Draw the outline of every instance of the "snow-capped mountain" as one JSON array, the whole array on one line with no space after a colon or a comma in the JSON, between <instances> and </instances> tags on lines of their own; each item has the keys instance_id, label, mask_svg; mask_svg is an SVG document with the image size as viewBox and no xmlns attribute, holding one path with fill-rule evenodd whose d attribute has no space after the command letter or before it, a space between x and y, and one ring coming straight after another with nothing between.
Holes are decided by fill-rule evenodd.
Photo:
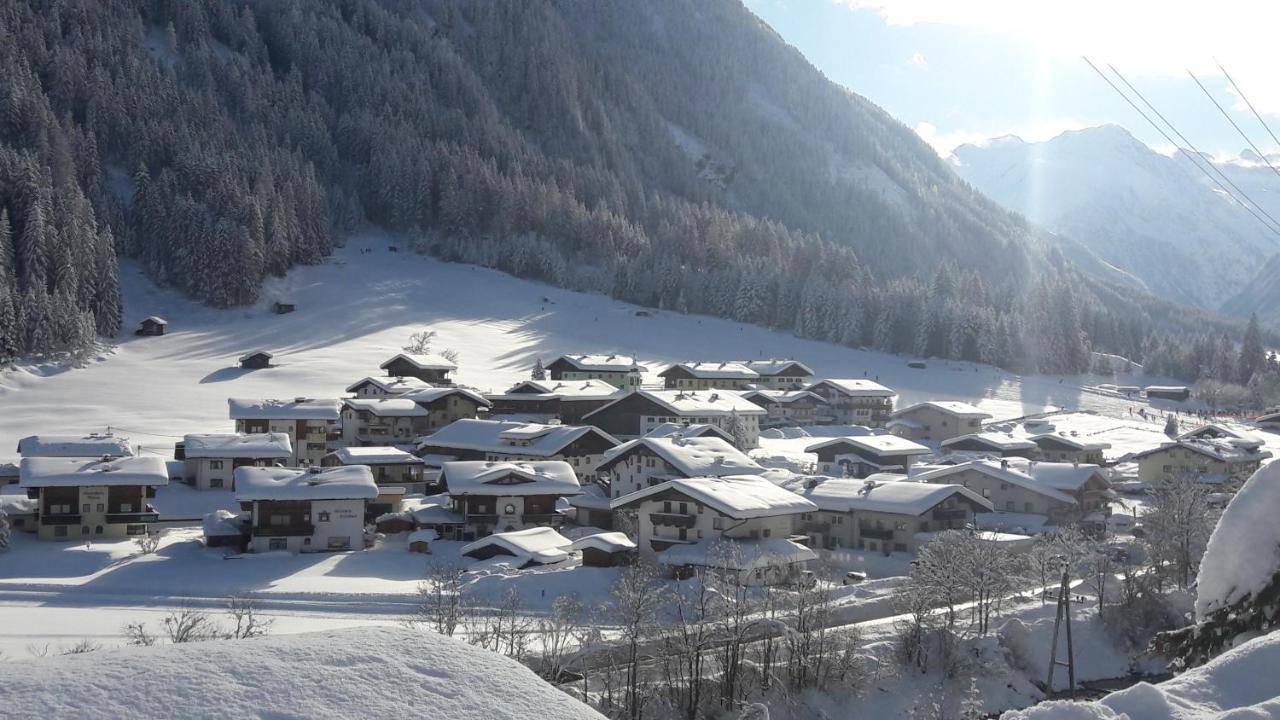
<instances>
[{"instance_id":1,"label":"snow-capped mountain","mask_svg":"<svg viewBox=\"0 0 1280 720\"><path fill-rule=\"evenodd\" d=\"M1011 136L957 148L949 160L956 172L989 197L1052 231L1071 239L1160 296L1206 308L1246 313L1254 309L1249 301L1228 303L1255 276L1268 259L1280 249L1280 235L1271 232L1238 203L1221 192L1185 158L1158 154L1119 126L1111 125L1064 133L1046 142L1030 143ZM1251 152L1234 161L1218 163L1223 172L1251 198L1274 216L1280 217L1280 177Z\"/></svg>"}]
</instances>

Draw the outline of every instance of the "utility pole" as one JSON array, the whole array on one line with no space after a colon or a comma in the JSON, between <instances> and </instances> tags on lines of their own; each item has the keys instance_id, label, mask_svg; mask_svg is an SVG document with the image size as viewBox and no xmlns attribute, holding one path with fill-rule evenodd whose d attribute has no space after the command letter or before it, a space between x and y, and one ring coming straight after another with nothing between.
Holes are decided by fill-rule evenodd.
<instances>
[{"instance_id":1,"label":"utility pole","mask_svg":"<svg viewBox=\"0 0 1280 720\"><path fill-rule=\"evenodd\" d=\"M1058 598L1053 636L1050 651L1048 674L1045 690L1047 694L1052 693L1055 670L1059 665L1067 668L1068 673L1070 697L1075 700L1074 658L1070 614L1071 597L1070 592L1069 571L1064 568ZM1067 658L1066 662L1058 660L1058 645L1060 630L1065 622L1065 629L1067 652Z\"/></svg>"}]
</instances>

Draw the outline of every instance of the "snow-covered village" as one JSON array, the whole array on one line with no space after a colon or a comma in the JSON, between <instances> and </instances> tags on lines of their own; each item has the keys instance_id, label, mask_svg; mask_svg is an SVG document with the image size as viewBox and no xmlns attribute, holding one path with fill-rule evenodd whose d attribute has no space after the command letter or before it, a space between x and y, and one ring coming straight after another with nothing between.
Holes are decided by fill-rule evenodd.
<instances>
[{"instance_id":1,"label":"snow-covered village","mask_svg":"<svg viewBox=\"0 0 1280 720\"><path fill-rule=\"evenodd\" d=\"M878 0L224 0L14 0L0 8L0 718L388 718L672 720L1250 720L1280 718L1280 164L1277 10L1248 3L1185 4Z\"/></svg>"}]
</instances>

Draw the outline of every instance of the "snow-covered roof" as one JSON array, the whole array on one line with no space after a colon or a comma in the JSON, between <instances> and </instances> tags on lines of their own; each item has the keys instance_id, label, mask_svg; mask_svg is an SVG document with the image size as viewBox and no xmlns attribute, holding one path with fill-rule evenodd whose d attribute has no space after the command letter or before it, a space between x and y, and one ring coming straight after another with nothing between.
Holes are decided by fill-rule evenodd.
<instances>
[{"instance_id":1,"label":"snow-covered roof","mask_svg":"<svg viewBox=\"0 0 1280 720\"><path fill-rule=\"evenodd\" d=\"M825 511L836 512L864 511L919 516L953 495L960 495L990 512L992 504L976 493L960 485L927 483L910 481L903 476L880 475L879 478L894 478L887 481L873 477L865 479L839 478L810 479L796 483L795 490Z\"/></svg>"},{"instance_id":2,"label":"snow-covered roof","mask_svg":"<svg viewBox=\"0 0 1280 720\"><path fill-rule=\"evenodd\" d=\"M503 393L485 395L489 399L531 400L538 399L585 400L601 400L617 398L625 395L627 391L600 380L588 379L584 380L549 380L541 381L527 380L517 383Z\"/></svg>"},{"instance_id":3,"label":"snow-covered roof","mask_svg":"<svg viewBox=\"0 0 1280 720\"><path fill-rule=\"evenodd\" d=\"M740 362L724 362L686 362L676 363L659 374L664 377L680 368L696 378L707 379L742 379L747 380L759 378L760 374L747 365Z\"/></svg>"},{"instance_id":4,"label":"snow-covered roof","mask_svg":"<svg viewBox=\"0 0 1280 720\"><path fill-rule=\"evenodd\" d=\"M482 407L488 407L492 404L479 393L465 388L453 387L440 387L438 388L427 388L411 390L403 394L403 397L423 405L428 405L444 398L455 395L459 395L470 399Z\"/></svg>"},{"instance_id":5,"label":"snow-covered roof","mask_svg":"<svg viewBox=\"0 0 1280 720\"><path fill-rule=\"evenodd\" d=\"M973 419L983 419L992 418L990 414L971 404L958 401L943 401L931 400L912 405L894 412L892 417L897 417L925 408L931 408L957 417Z\"/></svg>"},{"instance_id":6,"label":"snow-covered roof","mask_svg":"<svg viewBox=\"0 0 1280 720\"><path fill-rule=\"evenodd\" d=\"M1178 436L1177 440L1202 439L1234 439L1238 441L1236 445L1242 447L1254 446L1259 447L1265 444L1264 439L1251 432L1235 429L1219 423L1209 423L1196 428Z\"/></svg>"},{"instance_id":7,"label":"snow-covered roof","mask_svg":"<svg viewBox=\"0 0 1280 720\"><path fill-rule=\"evenodd\" d=\"M133 457L105 458L61 457L27 457L22 460L20 466L20 486L24 488L104 486L166 486L170 475L164 458L153 455Z\"/></svg>"},{"instance_id":8,"label":"snow-covered roof","mask_svg":"<svg viewBox=\"0 0 1280 720\"><path fill-rule=\"evenodd\" d=\"M818 557L811 549L785 538L772 538L749 540L721 538L690 543L673 545L657 555L657 563L672 566L688 565L742 571L748 571L778 565L785 565L814 560Z\"/></svg>"},{"instance_id":9,"label":"snow-covered roof","mask_svg":"<svg viewBox=\"0 0 1280 720\"><path fill-rule=\"evenodd\" d=\"M812 453L824 448L832 446L846 444L870 454L878 456L924 455L932 453L930 448L910 440L892 435L882 435L850 436L829 439L805 448L805 452Z\"/></svg>"},{"instance_id":10,"label":"snow-covered roof","mask_svg":"<svg viewBox=\"0 0 1280 720\"><path fill-rule=\"evenodd\" d=\"M720 437L686 437L675 436L663 438L645 437L630 441L610 451L596 470L603 472L634 451L643 448L656 454L686 477L740 475L756 473L764 470L761 466Z\"/></svg>"},{"instance_id":11,"label":"snow-covered roof","mask_svg":"<svg viewBox=\"0 0 1280 720\"><path fill-rule=\"evenodd\" d=\"M939 444L943 447L949 447L960 444L974 442L998 451L1027 450L1035 449L1038 445L1030 440L1018 438L1006 434L991 432L982 432L963 435L944 440Z\"/></svg>"},{"instance_id":12,"label":"snow-covered roof","mask_svg":"<svg viewBox=\"0 0 1280 720\"><path fill-rule=\"evenodd\" d=\"M459 461L444 463L441 472L441 481L447 486L449 495L501 495L506 496L551 495L565 496L578 494L582 490L573 468L567 462L553 460L518 462Z\"/></svg>"},{"instance_id":13,"label":"snow-covered roof","mask_svg":"<svg viewBox=\"0 0 1280 720\"><path fill-rule=\"evenodd\" d=\"M830 387L841 394L851 397L891 397L896 396L896 392L880 383L866 379L824 379L809 385L804 389L812 391L815 387L822 386Z\"/></svg>"},{"instance_id":14,"label":"snow-covered roof","mask_svg":"<svg viewBox=\"0 0 1280 720\"><path fill-rule=\"evenodd\" d=\"M245 361L258 356L264 356L268 359L275 357L271 352L260 350L255 351L251 351L239 357L237 362L245 362Z\"/></svg>"},{"instance_id":15,"label":"snow-covered roof","mask_svg":"<svg viewBox=\"0 0 1280 720\"><path fill-rule=\"evenodd\" d=\"M1254 441L1230 437L1226 438L1206 438L1179 440L1158 446L1133 455L1132 459L1137 460L1155 454L1178 448L1182 448L1213 459L1225 462L1240 462L1266 459L1273 455L1269 451L1261 449Z\"/></svg>"},{"instance_id":16,"label":"snow-covered roof","mask_svg":"<svg viewBox=\"0 0 1280 720\"><path fill-rule=\"evenodd\" d=\"M438 538L438 532L434 529L421 529L413 531L407 536L407 543L412 544L418 542L435 542Z\"/></svg>"},{"instance_id":17,"label":"snow-covered roof","mask_svg":"<svg viewBox=\"0 0 1280 720\"><path fill-rule=\"evenodd\" d=\"M384 393L391 395L396 395L411 391L431 389L433 385L419 378L411 376L403 377L376 377L368 376L346 387L345 392L351 393L356 392L362 385L372 384Z\"/></svg>"},{"instance_id":18,"label":"snow-covered roof","mask_svg":"<svg viewBox=\"0 0 1280 720\"><path fill-rule=\"evenodd\" d=\"M1280 506L1280 462L1274 462L1260 468L1244 484L1225 509L1212 534L1200 566L1197 584L1196 617L1201 620L1214 611L1229 606L1249 594L1255 594L1269 584L1280 565L1280 523L1275 522Z\"/></svg>"},{"instance_id":19,"label":"snow-covered roof","mask_svg":"<svg viewBox=\"0 0 1280 720\"><path fill-rule=\"evenodd\" d=\"M18 453L25 457L99 457L107 454L116 457L130 456L134 454L127 438L116 436L109 433L104 434L92 433L87 435L33 435L20 439L17 448Z\"/></svg>"},{"instance_id":20,"label":"snow-covered roof","mask_svg":"<svg viewBox=\"0 0 1280 720\"><path fill-rule=\"evenodd\" d=\"M805 390L783 390L754 389L742 392L743 398L762 400L773 403L787 404L806 400L827 405L826 399L812 392Z\"/></svg>"},{"instance_id":21,"label":"snow-covered roof","mask_svg":"<svg viewBox=\"0 0 1280 720\"><path fill-rule=\"evenodd\" d=\"M637 545L623 532L602 532L581 537L571 543L569 547L570 551L580 551L587 548L591 548L609 553L632 550L636 549Z\"/></svg>"},{"instance_id":22,"label":"snow-covered roof","mask_svg":"<svg viewBox=\"0 0 1280 720\"><path fill-rule=\"evenodd\" d=\"M161 317L152 315L154 316L149 316L143 319L143 323L149 322L162 325L166 325L168 321Z\"/></svg>"},{"instance_id":23,"label":"snow-covered roof","mask_svg":"<svg viewBox=\"0 0 1280 720\"><path fill-rule=\"evenodd\" d=\"M379 417L427 417L431 412L413 400L402 396L393 397L361 398L348 398L343 400L343 404L350 409L363 412L368 412Z\"/></svg>"},{"instance_id":24,"label":"snow-covered roof","mask_svg":"<svg viewBox=\"0 0 1280 720\"><path fill-rule=\"evenodd\" d=\"M450 510L451 498L446 494L439 494L422 498L405 500L404 505L405 511L410 513L415 521L420 525L431 525L460 524L464 522L463 515Z\"/></svg>"},{"instance_id":25,"label":"snow-covered roof","mask_svg":"<svg viewBox=\"0 0 1280 720\"><path fill-rule=\"evenodd\" d=\"M461 547L461 554L470 555L487 546L495 545L504 549L520 560L542 564L548 564L562 561L568 558L568 550L573 543L550 527L538 527L517 531L495 533Z\"/></svg>"},{"instance_id":26,"label":"snow-covered roof","mask_svg":"<svg viewBox=\"0 0 1280 720\"><path fill-rule=\"evenodd\" d=\"M1010 461L997 462L979 459L912 475L912 481L933 483L944 482L953 475L969 470L973 470L1027 490L1066 504L1077 504L1076 498L1047 483L1048 478L1061 479L1057 473L1051 472L1044 474L1047 482L1041 482L1031 475L1019 469L1018 465ZM1089 465L1079 465L1086 473L1086 480L1097 470L1097 466ZM1035 466L1058 465L1072 468L1072 463L1034 463Z\"/></svg>"},{"instance_id":27,"label":"snow-covered roof","mask_svg":"<svg viewBox=\"0 0 1280 720\"><path fill-rule=\"evenodd\" d=\"M646 372L647 368L640 364L634 357L615 354L606 355L602 354L576 354L574 355L562 355L556 360L562 360L578 370L588 372Z\"/></svg>"},{"instance_id":28,"label":"snow-covered roof","mask_svg":"<svg viewBox=\"0 0 1280 720\"><path fill-rule=\"evenodd\" d=\"M423 460L410 453L396 447L382 446L370 446L366 447L341 447L328 454L335 458L343 465L355 465L362 464L367 465L406 464L410 465L422 464Z\"/></svg>"},{"instance_id":29,"label":"snow-covered roof","mask_svg":"<svg viewBox=\"0 0 1280 720\"><path fill-rule=\"evenodd\" d=\"M235 486L236 501L305 500L374 499L380 494L369 467L359 465L325 468L271 468L243 466L234 470Z\"/></svg>"},{"instance_id":30,"label":"snow-covered roof","mask_svg":"<svg viewBox=\"0 0 1280 720\"><path fill-rule=\"evenodd\" d=\"M249 458L256 459L289 458L293 451L288 433L263 433L233 434L189 434L184 436L183 444L186 458Z\"/></svg>"},{"instance_id":31,"label":"snow-covered roof","mask_svg":"<svg viewBox=\"0 0 1280 720\"><path fill-rule=\"evenodd\" d=\"M559 454L569 445L588 434L595 433L614 446L619 442L608 434L592 426L543 425L545 424L473 419L458 420L428 436L419 439L420 445L433 448L452 448L549 457Z\"/></svg>"},{"instance_id":32,"label":"snow-covered roof","mask_svg":"<svg viewBox=\"0 0 1280 720\"><path fill-rule=\"evenodd\" d=\"M421 354L399 353L381 364L379 369L386 369L398 360L402 360L419 369L426 370L435 370L454 371L458 368L455 363L441 356L432 354Z\"/></svg>"},{"instance_id":33,"label":"snow-covered roof","mask_svg":"<svg viewBox=\"0 0 1280 720\"><path fill-rule=\"evenodd\" d=\"M568 499L568 503L572 507L590 510L600 510L605 511L610 510L611 498L606 490L596 483L588 483L581 486L581 493Z\"/></svg>"},{"instance_id":34,"label":"snow-covered roof","mask_svg":"<svg viewBox=\"0 0 1280 720\"><path fill-rule=\"evenodd\" d=\"M664 438L678 436L689 438L715 436L731 442L733 438L729 433L716 425L705 423L693 423L686 425L678 423L662 423L649 432L645 437L656 438Z\"/></svg>"},{"instance_id":35,"label":"snow-covered roof","mask_svg":"<svg viewBox=\"0 0 1280 720\"><path fill-rule=\"evenodd\" d=\"M230 419L238 420L339 420L341 401L337 399L320 399L299 397L291 400L235 398L228 398Z\"/></svg>"},{"instance_id":36,"label":"snow-covered roof","mask_svg":"<svg viewBox=\"0 0 1280 720\"><path fill-rule=\"evenodd\" d=\"M24 514L34 513L38 508L39 501L34 498L29 498L25 495L6 494L0 494L0 511L9 515Z\"/></svg>"},{"instance_id":37,"label":"snow-covered roof","mask_svg":"<svg viewBox=\"0 0 1280 720\"><path fill-rule=\"evenodd\" d=\"M799 361L788 359L769 359L764 360L736 361L762 376L774 376L782 374L794 368L799 370L801 376L811 376L815 374L812 368Z\"/></svg>"},{"instance_id":38,"label":"snow-covered roof","mask_svg":"<svg viewBox=\"0 0 1280 720\"><path fill-rule=\"evenodd\" d=\"M762 416L766 414L765 409L745 398L738 392L727 390L706 390L694 391L674 390L641 390L631 394L642 396L661 406L674 416L727 416L736 413L743 416L753 415ZM610 406L606 406L584 416L585 419L596 413L605 411Z\"/></svg>"},{"instance_id":39,"label":"snow-covered roof","mask_svg":"<svg viewBox=\"0 0 1280 720\"><path fill-rule=\"evenodd\" d=\"M1076 437L1059 433L1041 433L1030 437L1029 439L1038 445L1048 442L1057 442L1081 451L1098 450L1103 450L1111 447L1111 443L1100 441L1087 441L1081 440Z\"/></svg>"},{"instance_id":40,"label":"snow-covered roof","mask_svg":"<svg viewBox=\"0 0 1280 720\"><path fill-rule=\"evenodd\" d=\"M564 720L604 720L602 716L508 657L434 632L397 627L366 626L295 634L275 633L249 641L231 640L101 649L91 653L33 658L24 661L22 672L9 672L0 687L0 701L8 713L54 720L85 717L153 719L164 718L208 719L251 716L265 718L400 718L421 717L454 720L526 720L531 717Z\"/></svg>"},{"instance_id":41,"label":"snow-covered roof","mask_svg":"<svg viewBox=\"0 0 1280 720\"><path fill-rule=\"evenodd\" d=\"M634 506L653 496L672 490L734 519L745 519L788 515L816 510L814 503L759 476L744 475L721 477L703 477L675 479L631 493L616 499L613 503L614 508Z\"/></svg>"},{"instance_id":42,"label":"snow-covered roof","mask_svg":"<svg viewBox=\"0 0 1280 720\"><path fill-rule=\"evenodd\" d=\"M248 518L248 513L234 512L224 509L219 509L205 515L202 520L202 528L204 537L229 536L237 536L241 535L245 523Z\"/></svg>"}]
</instances>

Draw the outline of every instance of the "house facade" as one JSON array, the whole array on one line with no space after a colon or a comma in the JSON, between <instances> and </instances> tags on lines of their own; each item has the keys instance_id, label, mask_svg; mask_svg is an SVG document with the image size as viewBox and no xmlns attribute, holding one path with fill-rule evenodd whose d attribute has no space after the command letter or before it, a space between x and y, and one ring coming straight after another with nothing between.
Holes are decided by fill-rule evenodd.
<instances>
[{"instance_id":1,"label":"house facade","mask_svg":"<svg viewBox=\"0 0 1280 720\"><path fill-rule=\"evenodd\" d=\"M433 389L432 384L415 377L366 377L346 387L346 392L358 398L373 398L398 396L409 392Z\"/></svg>"},{"instance_id":2,"label":"house facade","mask_svg":"<svg viewBox=\"0 0 1280 720\"><path fill-rule=\"evenodd\" d=\"M1054 462L1070 462L1086 464L1105 465L1104 451L1111 447L1110 443L1098 441L1087 441L1076 437L1052 433L1046 433L1033 436L1029 439L1039 447L1038 456L1040 460Z\"/></svg>"},{"instance_id":3,"label":"house facade","mask_svg":"<svg viewBox=\"0 0 1280 720\"><path fill-rule=\"evenodd\" d=\"M286 551L295 553L358 550L364 550L365 505L376 499L379 491L367 466L321 468L317 466L306 468L276 468L242 467L235 471L236 499L249 515L247 549L252 552Z\"/></svg>"},{"instance_id":4,"label":"house facade","mask_svg":"<svg viewBox=\"0 0 1280 720\"><path fill-rule=\"evenodd\" d=\"M168 484L168 471L164 459L156 455L136 457L73 458L69 457L25 457L20 464L20 485L29 497L38 501L35 520L37 537L42 540L70 540L85 541L145 535L150 525L159 519L150 503L156 489Z\"/></svg>"},{"instance_id":5,"label":"house facade","mask_svg":"<svg viewBox=\"0 0 1280 720\"><path fill-rule=\"evenodd\" d=\"M891 435L868 435L835 438L807 446L804 452L817 454L817 472L826 476L864 478L876 473L891 472L908 474L916 458L933 453L929 448L909 440Z\"/></svg>"},{"instance_id":6,"label":"house facade","mask_svg":"<svg viewBox=\"0 0 1280 720\"><path fill-rule=\"evenodd\" d=\"M1007 460L977 460L925 472L911 477L918 482L962 485L991 503L994 512L1043 516L1049 526L1060 526L1105 523L1105 517L1109 512L1110 485L1097 466L1046 462L1019 462Z\"/></svg>"},{"instance_id":7,"label":"house facade","mask_svg":"<svg viewBox=\"0 0 1280 720\"><path fill-rule=\"evenodd\" d=\"M648 370L633 357L615 354L578 354L560 356L544 367L551 381L572 381L599 380L624 390L629 391L640 388L644 375Z\"/></svg>"},{"instance_id":8,"label":"house facade","mask_svg":"<svg viewBox=\"0 0 1280 720\"><path fill-rule=\"evenodd\" d=\"M973 525L976 513L991 512L992 506L990 502L960 485L909 482L904 475L881 474L864 479L838 478L818 478L807 480L800 493L817 506L817 510L796 516L796 532L809 536L812 548L862 550L887 554L895 552L915 554L929 539L928 533L963 529Z\"/></svg>"},{"instance_id":9,"label":"house facade","mask_svg":"<svg viewBox=\"0 0 1280 720\"><path fill-rule=\"evenodd\" d=\"M741 450L758 446L761 419L767 414L764 409L735 392L723 390L685 391L677 390L640 390L588 414L582 419L615 436L629 438L640 437L667 423L686 425L699 424L715 425L735 439Z\"/></svg>"},{"instance_id":10,"label":"house facade","mask_svg":"<svg viewBox=\"0 0 1280 720\"><path fill-rule=\"evenodd\" d=\"M763 468L722 438L715 436L685 438L675 436L666 438L646 437L627 442L610 453L597 469L599 477L607 483L609 497L614 499L674 479L682 478L750 475L762 472Z\"/></svg>"},{"instance_id":11,"label":"house facade","mask_svg":"<svg viewBox=\"0 0 1280 720\"><path fill-rule=\"evenodd\" d=\"M538 527L559 527L564 519L557 509L558 501L581 493L581 486L571 466L563 461L494 462L482 461L456 461L444 463L440 477L450 498L450 509L461 521L457 528L444 528L446 539L473 540L494 533L517 531Z\"/></svg>"},{"instance_id":12,"label":"house facade","mask_svg":"<svg viewBox=\"0 0 1280 720\"><path fill-rule=\"evenodd\" d=\"M333 467L359 465L368 467L380 489L389 486L403 487L408 493L422 493L426 492L425 466L421 459L406 451L393 447L380 446L360 447L349 446L336 449L324 457L321 463L323 467Z\"/></svg>"},{"instance_id":13,"label":"house facade","mask_svg":"<svg viewBox=\"0 0 1280 720\"><path fill-rule=\"evenodd\" d=\"M341 444L342 436L340 427L341 403L338 399L321 399L298 397L291 400L234 398L228 400L230 418L235 421L235 432L243 434L286 433L293 452L288 464L294 466L317 465L330 450Z\"/></svg>"},{"instance_id":14,"label":"house facade","mask_svg":"<svg viewBox=\"0 0 1280 720\"><path fill-rule=\"evenodd\" d=\"M792 539L794 516L817 509L810 501L757 476L734 476L730 477L673 479L614 500L613 508L630 516L639 555L664 567L677 577L707 571L722 574L746 585L786 583L816 557L812 550Z\"/></svg>"},{"instance_id":15,"label":"house facade","mask_svg":"<svg viewBox=\"0 0 1280 720\"><path fill-rule=\"evenodd\" d=\"M1193 439L1178 440L1133 456L1139 465L1139 480L1155 487L1174 478L1189 478L1206 484L1236 486L1251 476L1272 453L1262 448L1260 441L1235 438Z\"/></svg>"},{"instance_id":16,"label":"house facade","mask_svg":"<svg viewBox=\"0 0 1280 720\"><path fill-rule=\"evenodd\" d=\"M1039 456L1039 446L1030 440L1012 437L1006 434L990 433L970 433L945 440L940 443L942 450L949 453L972 453L988 455L1004 458L1008 457L1035 458Z\"/></svg>"},{"instance_id":17,"label":"house facade","mask_svg":"<svg viewBox=\"0 0 1280 720\"><path fill-rule=\"evenodd\" d=\"M457 370L457 365L450 360L439 355L425 354L399 353L378 366L390 377L414 377L435 386L445 386L452 385L453 381L450 375Z\"/></svg>"},{"instance_id":18,"label":"house facade","mask_svg":"<svg viewBox=\"0 0 1280 720\"><path fill-rule=\"evenodd\" d=\"M888 387L867 379L826 379L809 385L804 389L823 398L827 403L827 414L819 424L859 425L872 428L880 428L886 425L893 411L896 393Z\"/></svg>"},{"instance_id":19,"label":"house facade","mask_svg":"<svg viewBox=\"0 0 1280 720\"><path fill-rule=\"evenodd\" d=\"M741 362L686 362L672 365L658 374L664 381L664 387L669 390L743 390L760 379L759 374Z\"/></svg>"},{"instance_id":20,"label":"house facade","mask_svg":"<svg viewBox=\"0 0 1280 720\"><path fill-rule=\"evenodd\" d=\"M927 401L894 412L887 426L893 434L919 442L941 442L955 437L981 432L983 420L990 419L991 415L968 403L952 401Z\"/></svg>"},{"instance_id":21,"label":"house facade","mask_svg":"<svg viewBox=\"0 0 1280 720\"><path fill-rule=\"evenodd\" d=\"M352 398L343 400L341 427L343 443L347 446L401 446L412 447L418 437L427 434L428 411L410 399L398 396L374 398Z\"/></svg>"},{"instance_id":22,"label":"house facade","mask_svg":"<svg viewBox=\"0 0 1280 720\"><path fill-rule=\"evenodd\" d=\"M255 434L189 434L184 436L181 453L184 464L184 478L186 483L199 490L234 489L234 469L245 466L260 467L288 464L293 455L289 437L286 433L259 433Z\"/></svg>"},{"instance_id":23,"label":"house facade","mask_svg":"<svg viewBox=\"0 0 1280 720\"><path fill-rule=\"evenodd\" d=\"M429 461L436 458L436 468L447 460L524 461L562 460L569 464L582 482L591 482L597 478L596 470L607 452L621 444L616 438L594 426L574 426L487 420L463 419L430 436L422 438L415 454Z\"/></svg>"},{"instance_id":24,"label":"house facade","mask_svg":"<svg viewBox=\"0 0 1280 720\"><path fill-rule=\"evenodd\" d=\"M491 416L519 416L527 420L544 421L557 420L566 425L577 425L586 414L620 398L627 392L604 380L598 379L581 380L525 381L518 383L502 393L486 395L486 399L492 404Z\"/></svg>"},{"instance_id":25,"label":"house facade","mask_svg":"<svg viewBox=\"0 0 1280 720\"><path fill-rule=\"evenodd\" d=\"M761 420L761 427L779 427L810 426L829 416L829 405L823 397L811 392L800 390L750 390L742 393L743 397L765 409L766 415Z\"/></svg>"},{"instance_id":26,"label":"house facade","mask_svg":"<svg viewBox=\"0 0 1280 720\"><path fill-rule=\"evenodd\" d=\"M813 381L814 371L802 362L788 359L771 359L767 360L738 361L759 375L754 385L758 388L769 390L802 390Z\"/></svg>"}]
</instances>

